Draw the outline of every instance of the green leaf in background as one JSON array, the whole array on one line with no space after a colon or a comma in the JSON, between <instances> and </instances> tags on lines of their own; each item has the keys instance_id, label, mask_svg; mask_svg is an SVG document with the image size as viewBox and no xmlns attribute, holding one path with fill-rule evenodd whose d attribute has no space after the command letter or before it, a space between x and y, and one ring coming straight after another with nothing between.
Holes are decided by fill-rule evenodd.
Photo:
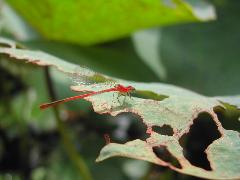
<instances>
[{"instance_id":1,"label":"green leaf in background","mask_svg":"<svg viewBox=\"0 0 240 180\"><path fill-rule=\"evenodd\" d=\"M163 28L161 30L161 38L159 51L161 56L161 61L165 67L167 74L166 82L187 88L203 94L212 96L221 95L232 95L239 94L240 90L240 70L239 72L240 64L240 53L239 49L240 45L240 33L239 35L240 28L240 24L237 23L240 16L240 1L236 0L229 1L225 1L216 3L216 7L218 19L215 21L199 24L196 23L192 24L175 26Z\"/></svg>"},{"instance_id":2,"label":"green leaf in background","mask_svg":"<svg viewBox=\"0 0 240 180\"><path fill-rule=\"evenodd\" d=\"M166 71L161 61L160 57L159 48L160 36L161 34L156 30L147 30L134 33L132 36L133 43L136 50L136 51L141 58L152 70L161 80L166 78Z\"/></svg>"},{"instance_id":3,"label":"green leaf in background","mask_svg":"<svg viewBox=\"0 0 240 180\"><path fill-rule=\"evenodd\" d=\"M149 137L143 141L139 139L130 141L125 144L110 143L103 148L97 160L101 161L114 156L120 156L133 158L151 162L162 166L166 166L178 172L199 177L215 179L236 179L240 178L240 145L239 132L225 129L220 122L214 108L220 107L224 109L224 104L214 98L207 97L175 86L159 83L141 83L112 78L102 74L98 74L102 81L106 81L110 78L117 83L125 85L130 85L136 88L136 95L140 92L151 92L148 98L133 95L132 99L126 98L125 102L114 101L113 93L107 93L89 97L84 99L92 103L95 112L100 114L107 113L114 116L124 112L130 112L138 115L143 120L138 123L143 123L146 127L146 133ZM206 156L206 161L210 163L208 170L191 162L190 163L184 152L186 149L180 142L183 136L188 135L191 131L194 125L207 119L210 120L214 127L216 134L205 148L203 152ZM9 48L0 48L0 54L9 56L12 59L30 62L42 66L53 66L62 71L68 74L74 73L77 66L66 62L60 59L42 52ZM106 84L101 83L97 86L93 85L75 86L71 88L75 91L95 91L107 88ZM155 150L157 148L164 148L174 160L169 161L159 155ZM173 132L166 134L157 131L156 127L165 129L164 126L168 126ZM79 67L82 73L91 78L95 77L93 73L86 69ZM164 97L158 100L154 99L156 95Z\"/></svg>"},{"instance_id":4,"label":"green leaf in background","mask_svg":"<svg viewBox=\"0 0 240 180\"><path fill-rule=\"evenodd\" d=\"M192 8L188 4L181 0L165 1L167 0L140 0L136 1L132 0L116 0L112 1L96 0L92 1L80 0L64 0L60 1L56 0L48 0L36 1L28 0L7 0L7 2L39 32L45 37L54 40L58 40L88 45L107 41L126 36L135 31L143 28L164 25L169 25L177 23L195 21L214 19L214 14L207 14L207 17L202 17L199 12Z\"/></svg>"}]
</instances>

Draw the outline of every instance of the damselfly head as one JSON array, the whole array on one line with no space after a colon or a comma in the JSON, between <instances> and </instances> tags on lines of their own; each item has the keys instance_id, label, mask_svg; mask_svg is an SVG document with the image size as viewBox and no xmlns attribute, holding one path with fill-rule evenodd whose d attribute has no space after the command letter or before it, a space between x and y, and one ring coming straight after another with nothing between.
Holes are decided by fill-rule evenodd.
<instances>
[{"instance_id":1,"label":"damselfly head","mask_svg":"<svg viewBox=\"0 0 240 180\"><path fill-rule=\"evenodd\" d=\"M132 86L128 86L129 89L133 91L137 90Z\"/></svg>"},{"instance_id":2,"label":"damselfly head","mask_svg":"<svg viewBox=\"0 0 240 180\"><path fill-rule=\"evenodd\" d=\"M137 90L132 86L127 86L127 88L131 91Z\"/></svg>"},{"instance_id":3,"label":"damselfly head","mask_svg":"<svg viewBox=\"0 0 240 180\"><path fill-rule=\"evenodd\" d=\"M135 90L135 88L131 86L124 86L120 84L116 84L118 85L115 85L115 87L117 90L117 91L125 93L130 92L134 90Z\"/></svg>"}]
</instances>

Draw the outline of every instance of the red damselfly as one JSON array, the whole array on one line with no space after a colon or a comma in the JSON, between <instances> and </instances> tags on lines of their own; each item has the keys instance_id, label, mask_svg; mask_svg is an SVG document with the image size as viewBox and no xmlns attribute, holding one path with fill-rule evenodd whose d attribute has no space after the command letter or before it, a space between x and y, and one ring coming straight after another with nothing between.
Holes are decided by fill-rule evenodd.
<instances>
[{"instance_id":1,"label":"red damselfly","mask_svg":"<svg viewBox=\"0 0 240 180\"><path fill-rule=\"evenodd\" d=\"M130 97L130 93L135 90L135 88L131 86L126 86L119 84L117 84L112 87L97 91L94 91L87 93L66 98L59 100L54 101L49 103L45 103L41 105L40 104L40 109L44 109L55 106L62 103L79 99L83 99L83 98L92 96L104 93L111 92L117 92L121 95L129 95ZM98 78L98 79L102 79L104 78L103 76L85 68L83 69L87 71L85 72L79 73L75 73L73 74L77 76L74 77L74 82L78 81L77 83L81 85L86 84L93 84L94 79ZM113 81L107 80L106 79L107 83L105 84L109 84L108 83L112 85L114 84ZM102 87L104 83L100 83L101 85ZM102 78L99 78L100 76Z\"/></svg>"}]
</instances>

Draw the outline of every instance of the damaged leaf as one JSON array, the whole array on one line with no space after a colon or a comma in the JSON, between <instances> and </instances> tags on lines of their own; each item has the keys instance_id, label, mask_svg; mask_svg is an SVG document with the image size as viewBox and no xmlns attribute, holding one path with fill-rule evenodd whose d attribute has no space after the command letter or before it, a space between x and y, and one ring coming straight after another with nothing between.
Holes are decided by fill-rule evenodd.
<instances>
[{"instance_id":1,"label":"damaged leaf","mask_svg":"<svg viewBox=\"0 0 240 180\"><path fill-rule=\"evenodd\" d=\"M98 91L106 88L105 82L111 81L113 83L136 87L136 91L131 98L119 97L119 101L114 97L112 92L100 94L95 96L88 97L84 99L92 103L95 112L100 114L107 113L114 116L124 112L130 112L140 116L142 120L138 123L144 123L146 127L146 133L149 137L145 140L135 139L124 144L110 143L105 146L101 151L97 161L99 162L111 157L119 156L143 160L163 166L166 166L178 172L198 177L214 179L240 179L240 139L239 132L231 130L224 129L213 108L220 107L225 108L221 102L225 102L224 98L212 98L201 95L188 90L171 85L159 83L142 83L122 80L107 76L79 67L78 70L83 75L93 78L100 79L98 86L90 85L72 86L71 89L78 92L83 91ZM219 135L213 138L203 151L209 163L209 169L205 169L200 166L194 165L194 162L189 161L180 142L182 137L191 133L193 128L198 122L203 121L205 117L199 118L202 113L205 113ZM24 50L12 48L0 48L0 54L16 60L20 60L36 64L40 66L53 66L67 75L76 73L76 65L68 63L63 60L45 53L37 51ZM162 134L156 131L156 127L167 127L171 129L172 134ZM169 158L160 155L162 151L168 154ZM207 127L200 130L204 133L208 129L208 125ZM235 105L240 102L236 100L233 105ZM231 104L232 101L226 101Z\"/></svg>"}]
</instances>

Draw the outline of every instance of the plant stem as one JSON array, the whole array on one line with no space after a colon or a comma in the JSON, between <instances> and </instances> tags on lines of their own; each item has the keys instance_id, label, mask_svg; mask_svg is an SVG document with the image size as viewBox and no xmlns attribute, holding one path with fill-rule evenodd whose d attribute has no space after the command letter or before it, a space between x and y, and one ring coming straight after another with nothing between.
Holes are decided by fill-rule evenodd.
<instances>
[{"instance_id":1,"label":"plant stem","mask_svg":"<svg viewBox=\"0 0 240 180\"><path fill-rule=\"evenodd\" d=\"M89 170L85 162L81 156L77 151L74 145L71 141L71 139L67 132L65 130L66 127L64 125L63 121L62 121L59 113L59 109L56 107L53 108L53 109L57 123L57 126L58 130L60 133L63 145L66 152L71 160L75 165L78 169L81 176L84 180L91 180L92 178ZM45 69L45 76L49 94L52 101L56 100L55 93L52 82L49 72L49 68L47 66Z\"/></svg>"}]
</instances>

